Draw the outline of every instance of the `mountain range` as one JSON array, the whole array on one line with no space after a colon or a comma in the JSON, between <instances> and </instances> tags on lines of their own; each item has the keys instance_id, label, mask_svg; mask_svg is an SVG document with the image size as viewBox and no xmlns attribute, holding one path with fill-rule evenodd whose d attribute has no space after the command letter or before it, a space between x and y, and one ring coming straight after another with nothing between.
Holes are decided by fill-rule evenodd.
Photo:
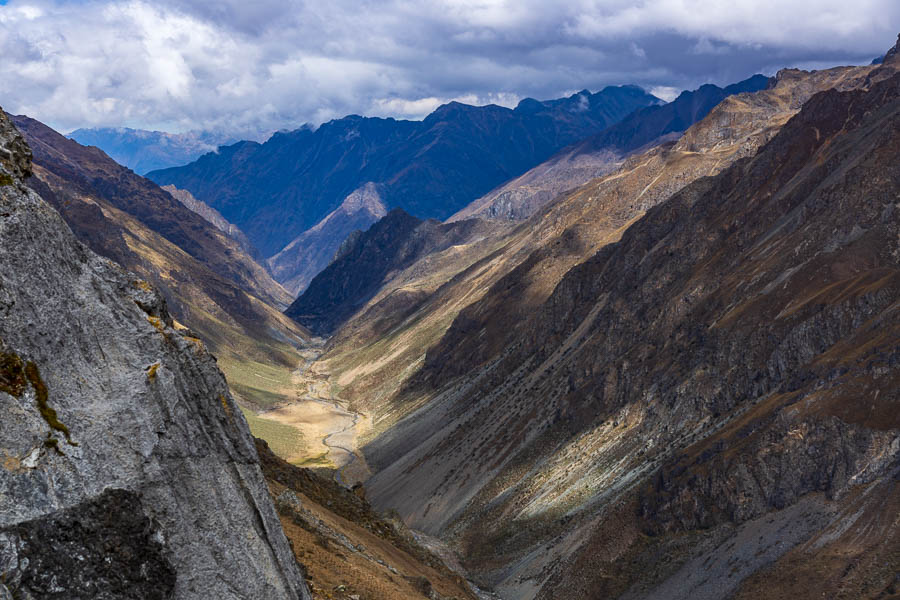
<instances>
[{"instance_id":1,"label":"mountain range","mask_svg":"<svg viewBox=\"0 0 900 600\"><path fill-rule=\"evenodd\" d=\"M363 207L356 199L364 192L386 209L399 207L420 218L445 218L462 208L452 219L478 215L523 218L556 194L616 168L628 154L667 135L673 137L698 120L727 95L765 88L769 79L758 75L724 88L706 84L694 92L683 92L673 103L663 104L632 87L607 88L595 94L584 91L564 99L542 102L526 98L513 110L494 106L476 107L455 103L441 107L420 123L352 117L328 123L315 131L308 128L276 136L264 145L239 144L190 165L149 174L157 182L183 187L224 214L267 254L276 279L298 295L317 273L327 266L340 241L355 229L369 227L382 212ZM479 194L504 181L508 182L477 201ZM285 241L292 229L303 229L297 237ZM303 221L295 224L288 215L296 214Z\"/></svg>"},{"instance_id":2,"label":"mountain range","mask_svg":"<svg viewBox=\"0 0 900 600\"><path fill-rule=\"evenodd\" d=\"M761 75L755 75L745 80L722 88L708 83L693 91L684 91L671 102L638 109L617 123L562 150L548 160L470 204L450 218L453 220L475 216L519 220L529 216L542 205L565 191L618 168L628 155L648 145L657 144L665 138L674 139L689 127L702 119L726 97L745 92L755 92L766 88L771 80Z\"/></svg>"},{"instance_id":3,"label":"mountain range","mask_svg":"<svg viewBox=\"0 0 900 600\"><path fill-rule=\"evenodd\" d=\"M131 169L139 174L145 174L150 171L186 164L209 152L214 152L218 146L233 143L235 139L224 135L207 132L195 131L178 134L121 127L117 128L79 128L66 135L83 145L99 147L118 163Z\"/></svg>"},{"instance_id":4,"label":"mountain range","mask_svg":"<svg viewBox=\"0 0 900 600\"><path fill-rule=\"evenodd\" d=\"M315 129L307 127L285 133L275 133L266 143L242 142L205 155L189 165L150 172L147 177L162 185L171 184L187 190L243 230L266 257L275 254L338 207L347 196L368 182L381 185L383 202L389 208L399 207L420 218L446 218L490 189L540 163L562 147L606 128L639 108L660 103L659 99L634 86L610 87L593 94L584 92L554 101L523 100L514 110L494 105L476 107L454 102L441 106L420 122L350 116L323 124Z\"/></svg>"},{"instance_id":5,"label":"mountain range","mask_svg":"<svg viewBox=\"0 0 900 600\"><path fill-rule=\"evenodd\" d=\"M396 510L408 524L452 545L477 583L507 598L623 597L627 598L776 597L783 592L855 598L893 597L900 532L895 516L900 423L896 423L898 273L897 168L900 68L895 47L881 66L843 67L818 71L783 70L762 90L728 96L682 135L633 154L616 170L557 196L520 223L501 222L407 262L404 253L385 253L373 235L407 240L416 224L392 214L350 242L358 251L351 260L335 260L297 301L310 316L315 295L319 315L359 302L356 311L339 324L313 368L336 388L333 392L369 418L360 433L368 475L365 487L376 508ZM370 273L382 281L380 289L356 293L344 283Z\"/></svg>"}]
</instances>

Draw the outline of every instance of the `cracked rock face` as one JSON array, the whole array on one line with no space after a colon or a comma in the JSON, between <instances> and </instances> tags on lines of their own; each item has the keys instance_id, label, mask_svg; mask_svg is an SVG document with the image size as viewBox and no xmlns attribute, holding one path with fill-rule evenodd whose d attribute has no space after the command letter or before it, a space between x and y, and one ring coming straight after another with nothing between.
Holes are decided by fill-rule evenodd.
<instances>
[{"instance_id":1,"label":"cracked rock face","mask_svg":"<svg viewBox=\"0 0 900 600\"><path fill-rule=\"evenodd\" d=\"M149 286L79 244L56 212L21 182L30 172L30 152L18 132L0 111L0 299L0 499L0 598L303 598L309 596L269 498L246 422L231 398L214 358L199 344L176 333L163 301Z\"/></svg>"}]
</instances>

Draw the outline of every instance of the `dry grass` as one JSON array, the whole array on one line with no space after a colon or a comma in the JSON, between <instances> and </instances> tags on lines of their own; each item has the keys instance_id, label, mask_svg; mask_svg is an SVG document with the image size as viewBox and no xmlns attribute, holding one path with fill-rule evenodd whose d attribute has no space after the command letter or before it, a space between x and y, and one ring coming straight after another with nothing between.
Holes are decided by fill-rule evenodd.
<instances>
[{"instance_id":1,"label":"dry grass","mask_svg":"<svg viewBox=\"0 0 900 600\"><path fill-rule=\"evenodd\" d=\"M282 457L292 457L303 456L308 453L308 444L301 431L294 427L259 417L249 409L240 407L254 436L265 440L276 454Z\"/></svg>"}]
</instances>

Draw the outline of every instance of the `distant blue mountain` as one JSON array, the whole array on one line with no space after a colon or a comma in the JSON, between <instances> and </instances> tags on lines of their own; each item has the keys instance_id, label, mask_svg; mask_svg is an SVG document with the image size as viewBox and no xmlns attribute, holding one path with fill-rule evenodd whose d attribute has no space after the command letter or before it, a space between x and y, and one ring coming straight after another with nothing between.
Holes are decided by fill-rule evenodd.
<instances>
[{"instance_id":1,"label":"distant blue mountain","mask_svg":"<svg viewBox=\"0 0 900 600\"><path fill-rule=\"evenodd\" d=\"M609 127L638 108L660 104L660 100L636 86L608 87L594 94L585 91L552 101L523 100L514 110L494 105L478 107L452 102L438 108L421 122L350 116L327 123L316 129L304 128L274 135L265 143L241 142L207 155L187 166L149 172L148 177L161 184L173 184L220 211L225 218L239 227L266 256L271 256L337 208L348 195L369 181L379 185L388 208L399 207L420 218L446 218L492 188L538 164L563 147Z\"/></svg>"},{"instance_id":2,"label":"distant blue mountain","mask_svg":"<svg viewBox=\"0 0 900 600\"><path fill-rule=\"evenodd\" d=\"M586 139L576 146L576 153L588 153L606 149L626 153L639 148L667 134L685 131L690 126L704 117L718 104L728 96L745 92L755 92L766 88L772 79L760 74L756 74L749 78L722 88L708 83L693 91L684 91L673 101L665 105L639 109L618 123L601 132Z\"/></svg>"},{"instance_id":3,"label":"distant blue mountain","mask_svg":"<svg viewBox=\"0 0 900 600\"><path fill-rule=\"evenodd\" d=\"M195 160L205 153L213 151L220 145L234 143L235 139L221 135L204 132L190 132L182 134L176 134L127 128L87 128L74 131L67 136L83 145L98 147L120 164L126 166L141 175L154 170L187 164Z\"/></svg>"}]
</instances>

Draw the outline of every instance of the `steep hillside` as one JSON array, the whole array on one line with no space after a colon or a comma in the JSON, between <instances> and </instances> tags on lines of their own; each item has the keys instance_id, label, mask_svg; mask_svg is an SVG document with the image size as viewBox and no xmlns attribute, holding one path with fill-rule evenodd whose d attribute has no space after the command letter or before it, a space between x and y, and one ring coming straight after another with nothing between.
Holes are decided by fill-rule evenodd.
<instances>
[{"instance_id":1,"label":"steep hillside","mask_svg":"<svg viewBox=\"0 0 900 600\"><path fill-rule=\"evenodd\" d=\"M621 166L625 157L643 147L676 138L689 127L706 116L710 110L728 96L765 89L770 83L770 79L760 75L755 76L724 88L709 84L692 91L684 91L673 101L663 105L641 108L600 133L565 148L546 161L473 202L451 217L449 221L475 217L495 219L520 220L528 217L559 194L612 171Z\"/></svg>"},{"instance_id":2,"label":"steep hillside","mask_svg":"<svg viewBox=\"0 0 900 600\"><path fill-rule=\"evenodd\" d=\"M390 208L399 207L420 218L446 218L490 189L538 164L563 147L603 129L641 107L657 104L659 100L634 86L609 87L595 94L584 92L556 101L525 100L514 110L496 106L473 107L455 102L440 107L425 119L417 122L352 116L326 123L316 129L304 128L288 133L277 133L264 144L242 142L207 155L187 166L151 172L148 177L161 184L173 184L220 211L224 217L241 228L267 257L273 255L336 209L350 193L370 181L383 186L382 201Z\"/></svg>"},{"instance_id":3,"label":"steep hillside","mask_svg":"<svg viewBox=\"0 0 900 600\"><path fill-rule=\"evenodd\" d=\"M374 417L374 429L368 436L381 432L431 397L431 391L396 402L391 400L410 377L430 380L436 389L446 382L443 375L456 376L503 349L507 337L526 323L525 317L543 303L566 272L605 245L617 240L630 223L695 179L717 173L739 158L752 155L758 147L768 141L814 92L835 87L852 87L864 83L871 68L839 68L816 72L780 71L771 89L729 97L675 143L665 143L628 159L619 170L560 196L519 226L498 220L484 225L484 234L440 252L428 254L404 270L391 275L378 292L330 339L326 354L310 368L339 386L339 395ZM440 348L433 351L429 368L419 374L428 349L440 341L458 314L460 319ZM453 339L467 340L470 336L481 341L483 346L459 345L460 356L455 354Z\"/></svg>"},{"instance_id":4,"label":"steep hillside","mask_svg":"<svg viewBox=\"0 0 900 600\"><path fill-rule=\"evenodd\" d=\"M186 207L202 217L238 243L245 253L257 262L262 263L263 259L259 252L250 242L244 233L234 225L225 220L220 213L211 207L193 197L191 193L186 190L180 190L174 186L170 185L161 187Z\"/></svg>"},{"instance_id":5,"label":"steep hillside","mask_svg":"<svg viewBox=\"0 0 900 600\"><path fill-rule=\"evenodd\" d=\"M278 311L291 300L289 294L257 263L250 258L234 240L150 181L119 165L96 148L86 148L27 117L13 117L34 151L34 176L27 183L58 210L79 239L97 253L118 263L159 288L177 321L207 343L218 358L234 390L247 406L265 406L290 396L290 373L300 361L296 346L304 344L309 334Z\"/></svg>"},{"instance_id":6,"label":"steep hillside","mask_svg":"<svg viewBox=\"0 0 900 600\"><path fill-rule=\"evenodd\" d=\"M370 181L346 197L340 206L315 225L296 238L277 254L268 260L268 265L276 279L290 292L296 296L303 292L315 276L328 266L343 241L353 232L366 230L374 223L387 214L387 209L383 203L377 186Z\"/></svg>"},{"instance_id":7,"label":"steep hillside","mask_svg":"<svg viewBox=\"0 0 900 600\"><path fill-rule=\"evenodd\" d=\"M31 170L29 148L0 110L0 265L0 411L0 466L0 598L52 598L299 599L310 598L266 489L251 436L213 359L202 344L175 331L161 296L112 262L98 256L77 241L58 213L24 184Z\"/></svg>"},{"instance_id":8,"label":"steep hillside","mask_svg":"<svg viewBox=\"0 0 900 600\"><path fill-rule=\"evenodd\" d=\"M399 519L380 517L365 499L361 487L350 490L309 470L296 467L285 462L273 453L264 441L256 439L256 443L263 471L282 523L298 560L304 565L307 581L314 600L366 598L370 600L390 600L431 598L435 600L475 600L474 594L462 576L450 570L439 557L422 546Z\"/></svg>"},{"instance_id":9,"label":"steep hillside","mask_svg":"<svg viewBox=\"0 0 900 600\"><path fill-rule=\"evenodd\" d=\"M187 164L195 160L205 153L212 152L220 145L234 143L234 138L205 132L192 132L177 134L120 127L121 128L87 128L74 130L67 136L83 145L98 147L120 164L125 166L140 174L154 170Z\"/></svg>"},{"instance_id":10,"label":"steep hillside","mask_svg":"<svg viewBox=\"0 0 900 600\"><path fill-rule=\"evenodd\" d=\"M847 598L890 597L897 573L897 518L883 512L897 492L896 474L900 468L900 353L900 217L897 192L900 187L900 76L863 68L844 71L841 86L869 88L816 93L761 149L714 176L695 180L637 220L614 242L569 270L537 308L492 330L485 318L508 282L500 281L478 305L462 313L396 402L423 406L366 447L366 459L378 471L367 487L377 507L395 507L411 526L451 539L481 579L508 597L713 598L779 594L781 584L829 590Z\"/></svg>"},{"instance_id":11,"label":"steep hillside","mask_svg":"<svg viewBox=\"0 0 900 600\"><path fill-rule=\"evenodd\" d=\"M475 219L452 224L442 224L434 220L422 221L399 209L394 209L365 232L357 232L346 239L338 251L333 262L313 279L308 288L284 313L315 333L326 335L331 334L383 287L386 277L415 263L419 258L469 240L485 230L483 224Z\"/></svg>"}]
</instances>

